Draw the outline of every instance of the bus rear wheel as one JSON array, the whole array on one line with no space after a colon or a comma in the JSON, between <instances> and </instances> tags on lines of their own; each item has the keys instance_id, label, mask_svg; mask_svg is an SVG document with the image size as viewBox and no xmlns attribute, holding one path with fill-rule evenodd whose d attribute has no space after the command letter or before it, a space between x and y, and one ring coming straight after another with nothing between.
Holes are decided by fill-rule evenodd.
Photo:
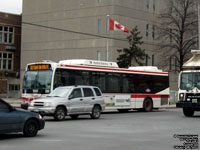
<instances>
[{"instance_id":1,"label":"bus rear wheel","mask_svg":"<svg viewBox=\"0 0 200 150\"><path fill-rule=\"evenodd\" d=\"M183 112L186 117L192 117L194 114L194 110L190 108L183 108Z\"/></svg>"},{"instance_id":2,"label":"bus rear wheel","mask_svg":"<svg viewBox=\"0 0 200 150\"><path fill-rule=\"evenodd\" d=\"M151 99L149 98L145 99L145 100L143 104L143 108L145 112L151 112L153 108L153 103Z\"/></svg>"}]
</instances>

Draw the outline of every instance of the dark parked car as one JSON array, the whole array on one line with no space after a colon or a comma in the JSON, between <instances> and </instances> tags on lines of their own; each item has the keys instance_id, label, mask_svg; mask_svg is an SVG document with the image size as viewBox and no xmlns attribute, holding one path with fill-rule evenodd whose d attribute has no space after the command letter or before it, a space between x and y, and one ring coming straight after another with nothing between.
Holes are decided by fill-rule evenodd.
<instances>
[{"instance_id":1,"label":"dark parked car","mask_svg":"<svg viewBox=\"0 0 200 150\"><path fill-rule=\"evenodd\" d=\"M24 135L28 137L32 137L36 135L38 131L39 130L43 129L45 125L45 121L43 119L39 114L30 112L22 111L16 109L6 102L4 100L0 99L0 134L3 134L17 132L23 132Z\"/></svg>"}]
</instances>

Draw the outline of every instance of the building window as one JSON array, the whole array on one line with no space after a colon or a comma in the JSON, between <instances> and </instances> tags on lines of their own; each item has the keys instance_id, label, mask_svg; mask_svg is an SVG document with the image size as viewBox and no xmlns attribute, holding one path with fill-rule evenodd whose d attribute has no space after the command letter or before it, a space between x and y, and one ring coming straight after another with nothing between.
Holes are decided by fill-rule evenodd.
<instances>
[{"instance_id":1,"label":"building window","mask_svg":"<svg viewBox=\"0 0 200 150\"><path fill-rule=\"evenodd\" d=\"M146 24L146 37L148 40L149 32L149 24Z\"/></svg>"},{"instance_id":2,"label":"building window","mask_svg":"<svg viewBox=\"0 0 200 150\"><path fill-rule=\"evenodd\" d=\"M13 44L14 44L14 27L4 26L0 25L0 43Z\"/></svg>"},{"instance_id":3,"label":"building window","mask_svg":"<svg viewBox=\"0 0 200 150\"><path fill-rule=\"evenodd\" d=\"M146 55L146 60L145 65L148 66L148 61L149 57L147 56Z\"/></svg>"},{"instance_id":4,"label":"building window","mask_svg":"<svg viewBox=\"0 0 200 150\"><path fill-rule=\"evenodd\" d=\"M101 19L98 19L98 34L101 34L101 25L102 23Z\"/></svg>"},{"instance_id":5,"label":"building window","mask_svg":"<svg viewBox=\"0 0 200 150\"><path fill-rule=\"evenodd\" d=\"M155 25L153 25L152 28L152 39L155 40Z\"/></svg>"},{"instance_id":6,"label":"building window","mask_svg":"<svg viewBox=\"0 0 200 150\"><path fill-rule=\"evenodd\" d=\"M97 60L101 60L101 52L99 51L97 51Z\"/></svg>"},{"instance_id":7,"label":"building window","mask_svg":"<svg viewBox=\"0 0 200 150\"><path fill-rule=\"evenodd\" d=\"M155 55L153 53L152 58L152 66L156 65L155 64Z\"/></svg>"},{"instance_id":8,"label":"building window","mask_svg":"<svg viewBox=\"0 0 200 150\"><path fill-rule=\"evenodd\" d=\"M111 18L107 17L106 22L106 33L109 34L110 33L110 29L109 28L110 24L109 19Z\"/></svg>"},{"instance_id":9,"label":"building window","mask_svg":"<svg viewBox=\"0 0 200 150\"><path fill-rule=\"evenodd\" d=\"M156 8L156 0L153 0L153 12L155 12Z\"/></svg>"},{"instance_id":10,"label":"building window","mask_svg":"<svg viewBox=\"0 0 200 150\"><path fill-rule=\"evenodd\" d=\"M10 70L10 72L13 68L13 53L5 52L0 52L0 70Z\"/></svg>"},{"instance_id":11,"label":"building window","mask_svg":"<svg viewBox=\"0 0 200 150\"><path fill-rule=\"evenodd\" d=\"M146 8L149 9L149 0L146 0Z\"/></svg>"},{"instance_id":12,"label":"building window","mask_svg":"<svg viewBox=\"0 0 200 150\"><path fill-rule=\"evenodd\" d=\"M172 36L173 32L172 34L172 29L170 29L170 36L169 40L170 38L170 43L172 43Z\"/></svg>"},{"instance_id":13,"label":"building window","mask_svg":"<svg viewBox=\"0 0 200 150\"><path fill-rule=\"evenodd\" d=\"M177 64L178 64L177 60L175 56L171 56L170 59L169 65L169 69L172 71L177 71Z\"/></svg>"},{"instance_id":14,"label":"building window","mask_svg":"<svg viewBox=\"0 0 200 150\"><path fill-rule=\"evenodd\" d=\"M20 89L20 85L16 84L9 84L9 91L19 91Z\"/></svg>"}]
</instances>

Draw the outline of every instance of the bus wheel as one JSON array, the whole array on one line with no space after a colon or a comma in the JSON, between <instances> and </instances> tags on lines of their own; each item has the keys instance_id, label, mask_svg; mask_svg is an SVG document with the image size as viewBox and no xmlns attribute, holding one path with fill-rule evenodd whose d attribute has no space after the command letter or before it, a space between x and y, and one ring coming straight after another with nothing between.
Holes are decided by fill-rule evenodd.
<instances>
[{"instance_id":1,"label":"bus wheel","mask_svg":"<svg viewBox=\"0 0 200 150\"><path fill-rule=\"evenodd\" d=\"M151 99L149 98L145 99L145 100L143 104L143 108L145 112L151 112L153 108L153 103Z\"/></svg>"},{"instance_id":2,"label":"bus wheel","mask_svg":"<svg viewBox=\"0 0 200 150\"><path fill-rule=\"evenodd\" d=\"M58 107L57 107L54 115L54 119L58 121L64 120L65 118L66 112L64 108L65 107L60 106Z\"/></svg>"},{"instance_id":3,"label":"bus wheel","mask_svg":"<svg viewBox=\"0 0 200 150\"><path fill-rule=\"evenodd\" d=\"M194 110L190 108L183 108L183 112L186 117L192 117L194 114Z\"/></svg>"}]
</instances>

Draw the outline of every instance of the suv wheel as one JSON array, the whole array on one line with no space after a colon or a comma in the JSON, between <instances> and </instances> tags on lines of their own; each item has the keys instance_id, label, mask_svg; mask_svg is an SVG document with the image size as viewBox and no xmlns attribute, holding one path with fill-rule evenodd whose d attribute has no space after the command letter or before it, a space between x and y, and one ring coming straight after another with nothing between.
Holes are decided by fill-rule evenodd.
<instances>
[{"instance_id":1,"label":"suv wheel","mask_svg":"<svg viewBox=\"0 0 200 150\"><path fill-rule=\"evenodd\" d=\"M38 128L38 124L37 121L33 120L28 120L25 125L24 127L23 134L27 137L33 137L37 134L39 126Z\"/></svg>"},{"instance_id":2,"label":"suv wheel","mask_svg":"<svg viewBox=\"0 0 200 150\"><path fill-rule=\"evenodd\" d=\"M57 107L54 115L54 119L58 121L64 120L65 118L66 112L64 108L65 107L58 106L60 107Z\"/></svg>"},{"instance_id":3,"label":"suv wheel","mask_svg":"<svg viewBox=\"0 0 200 150\"><path fill-rule=\"evenodd\" d=\"M92 114L90 115L92 119L96 119L100 118L101 112L101 108L98 106L96 104L92 110Z\"/></svg>"}]
</instances>

